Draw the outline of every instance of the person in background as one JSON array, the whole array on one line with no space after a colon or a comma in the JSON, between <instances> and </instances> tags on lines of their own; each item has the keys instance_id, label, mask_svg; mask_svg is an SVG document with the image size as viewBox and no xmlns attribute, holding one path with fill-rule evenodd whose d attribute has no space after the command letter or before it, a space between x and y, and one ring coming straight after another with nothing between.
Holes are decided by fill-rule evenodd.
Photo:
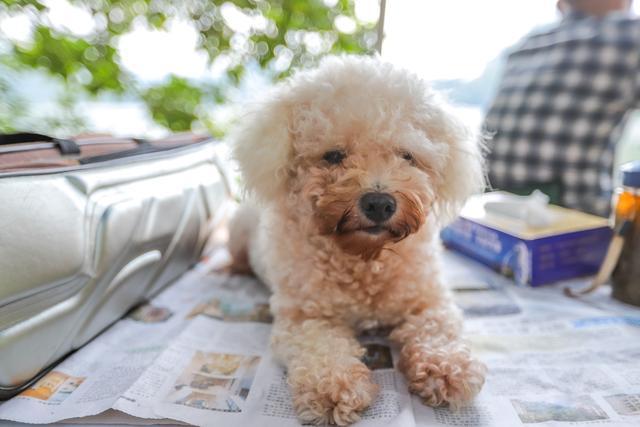
<instances>
[{"instance_id":1,"label":"person in background","mask_svg":"<svg viewBox=\"0 0 640 427\"><path fill-rule=\"evenodd\" d=\"M490 187L519 194L528 194L536 188L550 195L552 203L604 216L609 213L612 188L612 173L615 143L629 111L640 106L640 21L630 14L631 0L560 0L557 5L564 18L555 26L528 36L509 54L503 76L494 99L486 115L483 129L489 138L488 171Z\"/></svg>"}]
</instances>

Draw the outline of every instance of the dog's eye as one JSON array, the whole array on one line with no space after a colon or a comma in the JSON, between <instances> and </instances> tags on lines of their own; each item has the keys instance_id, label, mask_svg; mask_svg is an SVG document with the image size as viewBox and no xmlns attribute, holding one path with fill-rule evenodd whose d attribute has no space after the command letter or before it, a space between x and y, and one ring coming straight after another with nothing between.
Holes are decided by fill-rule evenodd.
<instances>
[{"instance_id":1,"label":"dog's eye","mask_svg":"<svg viewBox=\"0 0 640 427\"><path fill-rule=\"evenodd\" d=\"M323 160L327 161L329 164L336 165L340 164L344 159L346 157L346 153L344 151L340 150L333 150L326 152L323 156Z\"/></svg>"},{"instance_id":2,"label":"dog's eye","mask_svg":"<svg viewBox=\"0 0 640 427\"><path fill-rule=\"evenodd\" d=\"M407 151L401 153L401 157L405 160L413 164L415 163L415 159L413 155L409 152L405 152Z\"/></svg>"}]
</instances>

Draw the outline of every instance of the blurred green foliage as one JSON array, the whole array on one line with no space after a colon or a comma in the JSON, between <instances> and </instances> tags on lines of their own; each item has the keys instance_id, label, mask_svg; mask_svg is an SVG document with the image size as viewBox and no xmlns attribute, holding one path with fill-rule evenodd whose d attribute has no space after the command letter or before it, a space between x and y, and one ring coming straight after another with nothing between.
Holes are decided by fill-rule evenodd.
<instances>
[{"instance_id":1,"label":"blurred green foliage","mask_svg":"<svg viewBox=\"0 0 640 427\"><path fill-rule=\"evenodd\" d=\"M151 87L142 94L143 98L150 110L154 120L170 130L177 131L190 129L191 125L197 118L197 109L202 100L202 91L192 85L185 79L174 76L171 77L168 82L161 86Z\"/></svg>"},{"instance_id":2,"label":"blurred green foliage","mask_svg":"<svg viewBox=\"0 0 640 427\"><path fill-rule=\"evenodd\" d=\"M73 112L73 100L80 94L91 97L108 96L134 97L143 100L154 120L171 131L189 130L197 124L219 133L206 114L207 108L226 102L231 88L240 85L248 67L254 66L263 70L267 77L275 81L288 75L292 67L304 66L315 63L322 55L332 52L369 53L374 51L376 40L376 24L359 22L354 13L354 0L237 0L219 1L197 0L67 0L70 4L82 8L91 15L94 23L92 33L81 37L67 30L52 26L48 19L49 2L45 0L0 0L0 18L20 14L28 16L32 25L31 41L4 40L8 48L0 51L0 64L17 72L28 69L42 70L65 84L65 93L74 94L66 98L66 111ZM199 32L198 49L206 53L210 65L220 57L225 57L225 77L214 82L170 76L161 82L152 84L138 80L121 66L118 38L140 26L162 30L175 20L188 21ZM0 131L15 128L15 119L24 111L27 100L12 99L11 88L0 79L0 97L12 101L0 106ZM336 18L350 20L354 25L349 34L340 32L335 26ZM239 29L225 17L225 10L242 17L247 26ZM81 121L76 121L77 128L83 127Z\"/></svg>"}]
</instances>

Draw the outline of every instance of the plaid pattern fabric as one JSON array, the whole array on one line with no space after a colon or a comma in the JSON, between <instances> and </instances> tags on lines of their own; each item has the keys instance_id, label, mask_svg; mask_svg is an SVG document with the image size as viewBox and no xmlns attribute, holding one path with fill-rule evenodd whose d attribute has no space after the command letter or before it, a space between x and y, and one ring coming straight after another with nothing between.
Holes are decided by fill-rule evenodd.
<instances>
[{"instance_id":1,"label":"plaid pattern fabric","mask_svg":"<svg viewBox=\"0 0 640 427\"><path fill-rule=\"evenodd\" d=\"M614 14L601 19L572 14L552 28L528 37L509 55L501 84L485 119L484 130L493 137L489 142L490 153L488 159L490 185L495 189L505 189L543 185L557 185L561 190L561 205L601 215L607 215L610 207L615 142L628 111L640 105L640 21L628 15Z\"/></svg>"}]
</instances>

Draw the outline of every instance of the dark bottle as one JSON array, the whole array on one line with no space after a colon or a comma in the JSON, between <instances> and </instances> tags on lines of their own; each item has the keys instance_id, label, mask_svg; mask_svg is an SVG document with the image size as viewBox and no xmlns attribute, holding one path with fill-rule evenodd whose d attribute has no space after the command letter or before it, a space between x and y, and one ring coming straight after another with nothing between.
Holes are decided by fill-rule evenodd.
<instances>
[{"instance_id":1,"label":"dark bottle","mask_svg":"<svg viewBox=\"0 0 640 427\"><path fill-rule=\"evenodd\" d=\"M640 161L635 161L622 166L622 187L617 190L614 201L615 208L614 213L615 228L621 230L621 234L624 239L624 243L618 263L611 277L612 289L612 296L620 301L638 306L640 306Z\"/></svg>"}]
</instances>

